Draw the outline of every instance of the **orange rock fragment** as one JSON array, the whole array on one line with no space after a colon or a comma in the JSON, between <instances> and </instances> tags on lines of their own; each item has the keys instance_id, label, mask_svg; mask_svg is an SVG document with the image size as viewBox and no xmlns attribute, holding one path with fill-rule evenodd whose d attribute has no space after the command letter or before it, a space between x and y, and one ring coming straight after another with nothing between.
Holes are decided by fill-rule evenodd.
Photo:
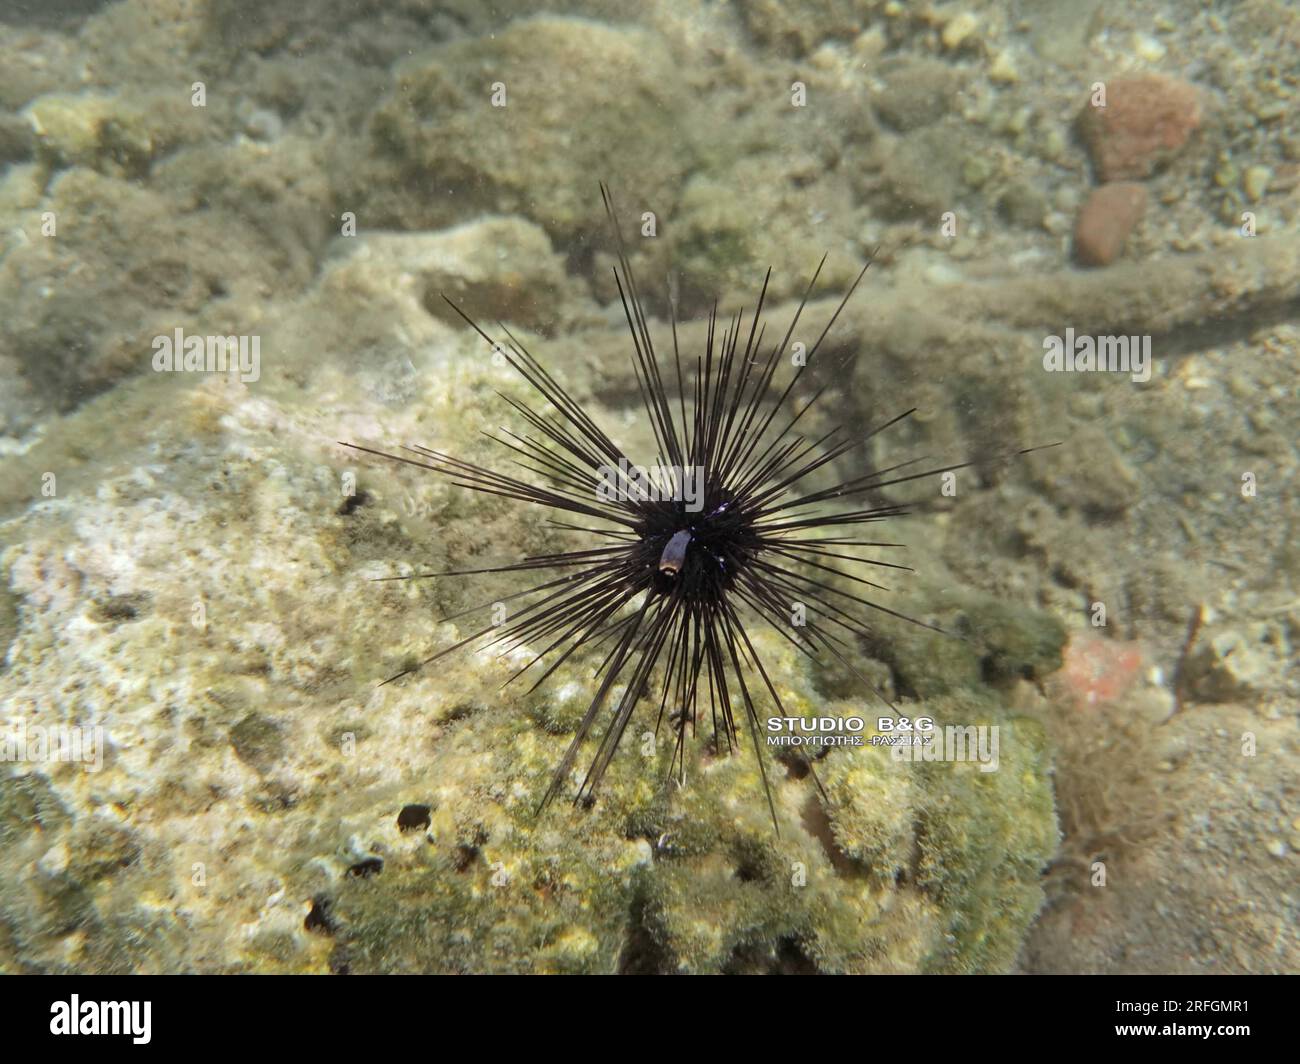
<instances>
[{"instance_id":1,"label":"orange rock fragment","mask_svg":"<svg viewBox=\"0 0 1300 1064\"><path fill-rule=\"evenodd\" d=\"M1075 634L1064 649L1062 670L1056 675L1069 696L1080 706L1093 707L1114 702L1129 690L1138 677L1143 663L1143 655L1138 644Z\"/></svg>"},{"instance_id":2,"label":"orange rock fragment","mask_svg":"<svg viewBox=\"0 0 1300 1064\"><path fill-rule=\"evenodd\" d=\"M1143 185L1132 182L1117 182L1094 189L1081 209L1076 224L1074 238L1075 256L1085 265L1102 266L1110 264L1121 254L1128 237L1143 215L1147 202L1147 190Z\"/></svg>"},{"instance_id":3,"label":"orange rock fragment","mask_svg":"<svg viewBox=\"0 0 1300 1064\"><path fill-rule=\"evenodd\" d=\"M1104 107L1096 105L1092 96L1079 116L1080 130L1092 160L1097 177L1102 182L1144 179L1169 161L1183 146L1202 120L1198 90L1190 83L1159 75L1146 75L1104 82Z\"/></svg>"}]
</instances>

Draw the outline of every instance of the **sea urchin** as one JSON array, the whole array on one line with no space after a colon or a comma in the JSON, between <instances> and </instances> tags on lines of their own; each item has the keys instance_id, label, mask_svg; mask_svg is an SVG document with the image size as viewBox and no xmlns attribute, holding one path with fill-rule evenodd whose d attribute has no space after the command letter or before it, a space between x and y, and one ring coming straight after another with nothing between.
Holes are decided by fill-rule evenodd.
<instances>
[{"instance_id":1,"label":"sea urchin","mask_svg":"<svg viewBox=\"0 0 1300 1064\"><path fill-rule=\"evenodd\" d=\"M763 355L763 315L770 269L748 324L740 311L720 330L715 303L703 352L683 358L672 315L674 402L667 387L607 188L600 186L619 254L614 275L631 335L633 363L661 464L649 470L638 468L504 325L505 341L495 341L456 305L446 301L542 398L549 410L506 399L532 430L491 437L541 480L539 485L417 445L398 455L348 443L356 450L433 471L460 486L529 503L571 518L551 525L595 537L587 549L531 556L493 568L415 574L424 577L516 572L546 572L547 579L508 597L524 604L386 682L390 682L467 645L538 648L510 680L544 664L535 689L580 648L603 650L588 708L540 803L543 807L561 788L583 743L599 724L604 729L574 801L591 799L659 666L656 735L667 718L676 738L671 772L684 780L687 740L706 705L717 750L731 752L738 747L737 713L746 718L773 821L776 817L761 748L759 704L768 698L781 717L788 715L750 635L752 623L766 624L812 659L830 655L872 687L848 659L857 638L872 634L862 608L933 628L841 585L886 590L861 573L909 567L871 555L902 544L833 534L903 516L906 508L888 503L829 510L820 504L865 497L887 487L992 460L987 458L917 471L922 458L860 473L819 491L807 486L810 475L855 451L914 412L909 409L863 432L835 428L811 440L798 431L806 414L827 390L824 385L803 401L792 400L796 386L871 264L865 265L810 348L791 350L791 340L823 266L819 264L782 338ZM772 401L778 371L789 364L794 370ZM613 710L602 712L619 682L623 686Z\"/></svg>"}]
</instances>

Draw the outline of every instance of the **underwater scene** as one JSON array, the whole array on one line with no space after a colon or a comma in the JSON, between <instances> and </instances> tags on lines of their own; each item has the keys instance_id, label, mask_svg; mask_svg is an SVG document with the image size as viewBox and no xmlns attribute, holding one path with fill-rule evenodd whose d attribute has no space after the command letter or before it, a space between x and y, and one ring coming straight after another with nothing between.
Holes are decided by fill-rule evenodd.
<instances>
[{"instance_id":1,"label":"underwater scene","mask_svg":"<svg viewBox=\"0 0 1300 1064\"><path fill-rule=\"evenodd\" d=\"M1300 8L1285 0L570 0L6 0L0 4L0 972L11 974L1268 974L1300 972L1300 120Z\"/></svg>"}]
</instances>

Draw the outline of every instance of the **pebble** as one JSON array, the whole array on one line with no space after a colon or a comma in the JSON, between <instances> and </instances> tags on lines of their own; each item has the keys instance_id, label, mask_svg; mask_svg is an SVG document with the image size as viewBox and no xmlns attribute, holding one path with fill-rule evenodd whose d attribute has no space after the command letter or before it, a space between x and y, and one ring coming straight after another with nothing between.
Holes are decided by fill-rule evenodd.
<instances>
[{"instance_id":1,"label":"pebble","mask_svg":"<svg viewBox=\"0 0 1300 1064\"><path fill-rule=\"evenodd\" d=\"M874 106L878 115L895 130L908 131L934 123L949 113L959 100L965 79L951 64L935 59L921 58L890 64L882 71L886 83L875 95Z\"/></svg>"},{"instance_id":2,"label":"pebble","mask_svg":"<svg viewBox=\"0 0 1300 1064\"><path fill-rule=\"evenodd\" d=\"M852 47L853 52L856 57L863 60L873 60L883 54L888 46L888 41L882 29L877 26L860 34L854 41Z\"/></svg>"},{"instance_id":3,"label":"pebble","mask_svg":"<svg viewBox=\"0 0 1300 1064\"><path fill-rule=\"evenodd\" d=\"M1160 41L1146 34L1135 34L1133 40L1134 50L1141 59L1149 63L1157 63L1166 57L1166 48Z\"/></svg>"},{"instance_id":4,"label":"pebble","mask_svg":"<svg viewBox=\"0 0 1300 1064\"><path fill-rule=\"evenodd\" d=\"M1273 173L1267 166L1252 166L1245 171L1242 178L1242 187L1245 194L1251 202L1259 202L1265 195Z\"/></svg>"},{"instance_id":5,"label":"pebble","mask_svg":"<svg viewBox=\"0 0 1300 1064\"><path fill-rule=\"evenodd\" d=\"M1147 192L1144 186L1130 181L1100 186L1090 194L1079 213L1074 234L1075 255L1082 264L1093 266L1108 265L1121 255L1128 237L1143 215L1147 200Z\"/></svg>"},{"instance_id":6,"label":"pebble","mask_svg":"<svg viewBox=\"0 0 1300 1064\"><path fill-rule=\"evenodd\" d=\"M283 134L284 126L283 122L279 115L269 109L259 108L248 112L244 118L244 125L246 133L254 139L266 142L274 142L280 139Z\"/></svg>"},{"instance_id":7,"label":"pebble","mask_svg":"<svg viewBox=\"0 0 1300 1064\"><path fill-rule=\"evenodd\" d=\"M941 39L945 48L953 50L959 47L977 29L978 21L974 14L963 11L947 22L941 33Z\"/></svg>"},{"instance_id":8,"label":"pebble","mask_svg":"<svg viewBox=\"0 0 1300 1064\"><path fill-rule=\"evenodd\" d=\"M1201 109L1197 89L1188 82L1159 75L1147 75L1105 81L1105 107L1093 107L1090 97L1080 114L1080 130L1100 182L1144 179L1174 157L1201 122Z\"/></svg>"},{"instance_id":9,"label":"pebble","mask_svg":"<svg viewBox=\"0 0 1300 1064\"><path fill-rule=\"evenodd\" d=\"M1044 136L1041 149L1042 158L1051 161L1059 161L1065 153L1066 145L1065 135L1058 129L1052 127Z\"/></svg>"},{"instance_id":10,"label":"pebble","mask_svg":"<svg viewBox=\"0 0 1300 1064\"><path fill-rule=\"evenodd\" d=\"M1062 185L1055 193L1053 199L1054 206L1059 210L1073 214L1079 208L1082 198L1080 192L1072 185Z\"/></svg>"},{"instance_id":11,"label":"pebble","mask_svg":"<svg viewBox=\"0 0 1300 1064\"><path fill-rule=\"evenodd\" d=\"M996 83L1005 84L1013 84L1019 81L1019 73L1009 51L1003 50L996 55L988 71L989 78Z\"/></svg>"},{"instance_id":12,"label":"pebble","mask_svg":"<svg viewBox=\"0 0 1300 1064\"><path fill-rule=\"evenodd\" d=\"M1030 182L1017 181L1012 183L1000 196L997 203L999 213L1007 220L1023 228L1040 228L1049 209L1045 196Z\"/></svg>"}]
</instances>

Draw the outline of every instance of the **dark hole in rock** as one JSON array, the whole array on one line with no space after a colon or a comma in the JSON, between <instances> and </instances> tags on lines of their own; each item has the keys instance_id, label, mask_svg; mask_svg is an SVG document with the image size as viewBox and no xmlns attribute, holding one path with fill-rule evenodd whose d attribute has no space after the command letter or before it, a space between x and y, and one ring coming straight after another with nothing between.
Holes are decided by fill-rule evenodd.
<instances>
[{"instance_id":1,"label":"dark hole in rock","mask_svg":"<svg viewBox=\"0 0 1300 1064\"><path fill-rule=\"evenodd\" d=\"M328 935L332 935L336 928L329 912L330 904L329 899L319 896L312 899L311 908L304 921L304 928L309 932L318 932Z\"/></svg>"},{"instance_id":2,"label":"dark hole in rock","mask_svg":"<svg viewBox=\"0 0 1300 1064\"><path fill-rule=\"evenodd\" d=\"M776 755L777 761L783 765L790 779L801 780L807 777L811 771L808 759L803 753L786 749L779 751Z\"/></svg>"},{"instance_id":3,"label":"dark hole in rock","mask_svg":"<svg viewBox=\"0 0 1300 1064\"><path fill-rule=\"evenodd\" d=\"M94 601L93 614L96 620L102 623L116 624L137 619L140 615L148 610L150 598L148 594L140 593L118 595L108 595Z\"/></svg>"},{"instance_id":4,"label":"dark hole in rock","mask_svg":"<svg viewBox=\"0 0 1300 1064\"><path fill-rule=\"evenodd\" d=\"M381 858L373 857L358 862L349 868L347 874L353 877L367 877L378 874L383 869L383 862Z\"/></svg>"},{"instance_id":5,"label":"dark hole in rock","mask_svg":"<svg viewBox=\"0 0 1300 1064\"><path fill-rule=\"evenodd\" d=\"M351 515L356 509L369 503L370 497L368 493L362 489L352 494L345 497L337 510L338 515Z\"/></svg>"},{"instance_id":6,"label":"dark hole in rock","mask_svg":"<svg viewBox=\"0 0 1300 1064\"><path fill-rule=\"evenodd\" d=\"M465 719L469 717L479 710L480 706L472 702L465 702L454 706L447 714L445 719L448 721L457 721Z\"/></svg>"},{"instance_id":7,"label":"dark hole in rock","mask_svg":"<svg viewBox=\"0 0 1300 1064\"><path fill-rule=\"evenodd\" d=\"M410 804L403 807L398 816L397 823L400 830L404 832L412 830L428 828L431 824L430 805Z\"/></svg>"}]
</instances>

